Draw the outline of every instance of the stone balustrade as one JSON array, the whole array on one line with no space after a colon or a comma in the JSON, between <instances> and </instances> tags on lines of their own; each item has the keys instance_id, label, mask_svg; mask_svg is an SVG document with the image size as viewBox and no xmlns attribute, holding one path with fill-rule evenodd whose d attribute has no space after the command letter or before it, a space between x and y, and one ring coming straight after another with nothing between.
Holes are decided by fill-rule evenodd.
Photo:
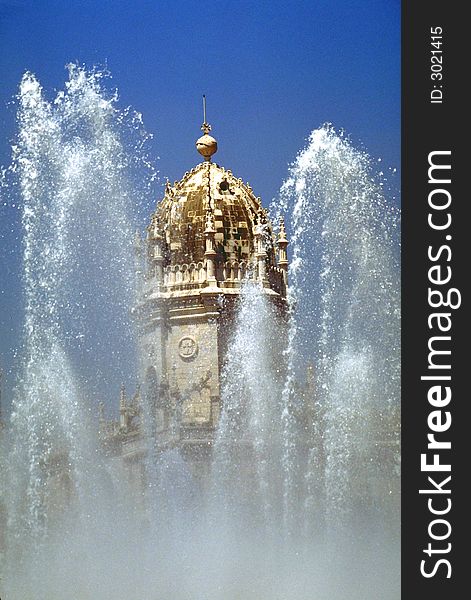
<instances>
[{"instance_id":1,"label":"stone balustrade","mask_svg":"<svg viewBox=\"0 0 471 600\"><path fill-rule=\"evenodd\" d=\"M207 276L206 267L202 261L197 263L186 263L174 265L169 265L164 268L164 272L163 285L172 289L188 289L202 287L204 286L207 280Z\"/></svg>"},{"instance_id":2,"label":"stone balustrade","mask_svg":"<svg viewBox=\"0 0 471 600\"><path fill-rule=\"evenodd\" d=\"M238 261L234 259L218 264L216 270L217 278L221 285L227 287L240 287L241 282L250 277L251 274L249 266L246 261Z\"/></svg>"},{"instance_id":3,"label":"stone balustrade","mask_svg":"<svg viewBox=\"0 0 471 600\"><path fill-rule=\"evenodd\" d=\"M163 279L160 283L161 288L170 291L178 291L205 288L209 285L206 264L202 261L197 263L185 263L165 266L162 271ZM225 262L217 262L215 271L217 286L227 288L239 288L244 280L259 280L258 264L255 260L253 263L231 259ZM281 294L285 293L286 288L283 269L277 266L267 265L265 277L271 288ZM154 287L156 280L155 275L148 280L149 291Z\"/></svg>"}]
</instances>

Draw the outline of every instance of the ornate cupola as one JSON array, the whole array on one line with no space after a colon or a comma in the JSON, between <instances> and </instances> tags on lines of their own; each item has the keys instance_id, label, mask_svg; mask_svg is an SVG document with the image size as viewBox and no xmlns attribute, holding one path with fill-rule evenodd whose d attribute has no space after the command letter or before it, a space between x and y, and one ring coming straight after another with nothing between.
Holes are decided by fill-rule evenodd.
<instances>
[{"instance_id":1,"label":"ornate cupola","mask_svg":"<svg viewBox=\"0 0 471 600\"><path fill-rule=\"evenodd\" d=\"M204 160L186 173L180 181L166 185L163 199L158 202L147 229L146 250L139 239L135 242L138 259L137 273L142 274L143 284L136 312L140 326L141 355L144 374L144 392L152 408L157 442L160 447L173 446L203 450L210 448L220 409L220 376L237 305L237 299L246 281L253 281L279 309L282 316L286 308L287 262L286 248L288 243L282 222L276 237L266 211L250 186L211 160L217 150L217 142L209 133L211 129L204 113L203 134L195 144ZM140 256L147 263L142 266Z\"/></svg>"},{"instance_id":2,"label":"ornate cupola","mask_svg":"<svg viewBox=\"0 0 471 600\"><path fill-rule=\"evenodd\" d=\"M249 185L233 175L232 171L227 170L211 161L211 156L217 151L217 141L206 133L196 143L198 151L204 156L205 160L186 173L180 181L166 185L164 198L159 202L148 227L148 251L149 261L148 280L156 280L160 293L209 287L232 288L238 287L247 278L259 280L264 287L283 297L286 295L286 281L283 273L284 265L277 265L276 254L277 245L267 213ZM211 127L205 122L202 127L205 132Z\"/></svg>"}]
</instances>

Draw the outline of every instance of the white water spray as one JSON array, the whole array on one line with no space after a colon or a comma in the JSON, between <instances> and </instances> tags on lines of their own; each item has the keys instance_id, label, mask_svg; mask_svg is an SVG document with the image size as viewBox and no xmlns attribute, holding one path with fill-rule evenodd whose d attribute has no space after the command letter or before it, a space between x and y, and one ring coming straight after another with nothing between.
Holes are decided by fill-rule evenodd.
<instances>
[{"instance_id":1,"label":"white water spray","mask_svg":"<svg viewBox=\"0 0 471 600\"><path fill-rule=\"evenodd\" d=\"M217 504L223 503L232 513L237 514L242 511L246 519L251 512L253 518L266 527L280 518L280 508L278 504L280 485L279 465L281 446L280 397L283 377L282 352L285 327L275 308L257 284L248 281L242 288L235 329L227 351L227 359L223 370L221 395L223 407L214 449L213 483L222 495Z\"/></svg>"},{"instance_id":2,"label":"white water spray","mask_svg":"<svg viewBox=\"0 0 471 600\"><path fill-rule=\"evenodd\" d=\"M342 524L344 516L356 514L368 503L368 483L377 469L379 446L398 443L399 381L399 313L398 220L397 209L385 199L382 179L373 172L371 160L366 154L355 149L348 140L328 126L312 132L305 148L299 153L281 190L281 200L273 209L291 214L292 259L290 269L290 294L297 307L292 316L290 346L290 369L300 377L299 365L309 357L315 365L316 377L315 397L311 399L317 413L311 426L311 447L306 475L305 518L314 522L317 518L307 510L323 504L325 517L332 526ZM397 475L392 467L388 470L392 487L397 486Z\"/></svg>"},{"instance_id":3,"label":"white water spray","mask_svg":"<svg viewBox=\"0 0 471 600\"><path fill-rule=\"evenodd\" d=\"M19 130L10 171L22 197L23 253L23 278L25 305L24 354L22 373L12 405L6 497L8 559L6 563L7 586L13 586L9 597L46 597L54 582L44 585L48 570L57 559L65 569L79 559L76 553L81 545L93 545L92 536L110 525L121 500L105 490L110 468L100 458L93 422L96 405L104 393L103 378L118 386L115 376L128 378L135 373L134 334L128 311L134 294L132 239L133 202L137 191L128 178L131 161L138 161L138 156L128 157L122 141L123 123L139 129L139 122L115 109L116 98L106 96L101 86L102 74L70 65L66 91L58 93L53 103L48 102L39 83L32 74L26 73L20 85L18 116ZM106 520L97 513L97 507L108 511ZM67 551L61 539L70 535Z\"/></svg>"}]
</instances>

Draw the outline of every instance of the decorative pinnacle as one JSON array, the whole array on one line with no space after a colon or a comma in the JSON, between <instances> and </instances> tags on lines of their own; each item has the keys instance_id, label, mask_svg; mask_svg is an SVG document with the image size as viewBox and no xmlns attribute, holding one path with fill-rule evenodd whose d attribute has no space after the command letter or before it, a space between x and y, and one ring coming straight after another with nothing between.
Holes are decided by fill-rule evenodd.
<instances>
[{"instance_id":1,"label":"decorative pinnacle","mask_svg":"<svg viewBox=\"0 0 471 600\"><path fill-rule=\"evenodd\" d=\"M155 213L154 214L151 222L153 238L155 239L159 239L161 237L160 232L160 225L161 225L159 216Z\"/></svg>"},{"instance_id":2,"label":"decorative pinnacle","mask_svg":"<svg viewBox=\"0 0 471 600\"><path fill-rule=\"evenodd\" d=\"M261 206L258 211L258 223L262 231L264 225L266 224L265 212L263 208Z\"/></svg>"},{"instance_id":3,"label":"decorative pinnacle","mask_svg":"<svg viewBox=\"0 0 471 600\"><path fill-rule=\"evenodd\" d=\"M254 216L254 235L260 237L261 237L263 233L263 229L262 216L261 210L260 208Z\"/></svg>"},{"instance_id":4,"label":"decorative pinnacle","mask_svg":"<svg viewBox=\"0 0 471 600\"><path fill-rule=\"evenodd\" d=\"M278 239L279 242L287 242L286 232L284 218L283 216L280 216L279 230Z\"/></svg>"},{"instance_id":5,"label":"decorative pinnacle","mask_svg":"<svg viewBox=\"0 0 471 600\"><path fill-rule=\"evenodd\" d=\"M196 146L199 153L204 157L206 161L210 161L212 156L217 150L217 142L212 136L208 135L211 130L211 126L206 120L206 98L203 94L203 123L200 129L203 131L204 135L199 138L196 142Z\"/></svg>"}]
</instances>

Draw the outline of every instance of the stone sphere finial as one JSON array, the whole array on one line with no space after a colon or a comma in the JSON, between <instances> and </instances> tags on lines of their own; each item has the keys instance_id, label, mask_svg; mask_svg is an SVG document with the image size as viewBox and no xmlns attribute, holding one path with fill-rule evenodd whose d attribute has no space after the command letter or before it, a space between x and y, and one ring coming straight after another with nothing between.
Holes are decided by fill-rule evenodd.
<instances>
[{"instance_id":1,"label":"stone sphere finial","mask_svg":"<svg viewBox=\"0 0 471 600\"><path fill-rule=\"evenodd\" d=\"M196 141L196 147L199 153L203 156L206 161L211 161L211 156L217 152L217 141L211 136L207 133L206 133Z\"/></svg>"}]
</instances>

